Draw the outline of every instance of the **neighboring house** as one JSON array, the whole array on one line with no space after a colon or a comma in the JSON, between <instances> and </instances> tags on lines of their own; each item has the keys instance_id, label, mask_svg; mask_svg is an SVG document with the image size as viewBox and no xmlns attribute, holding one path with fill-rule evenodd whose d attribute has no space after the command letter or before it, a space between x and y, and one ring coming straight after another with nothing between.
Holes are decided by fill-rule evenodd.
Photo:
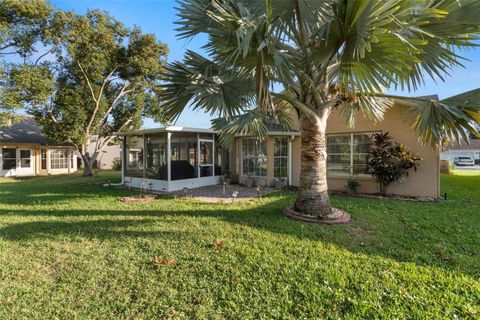
<instances>
[{"instance_id":1,"label":"neighboring house","mask_svg":"<svg viewBox=\"0 0 480 320\"><path fill-rule=\"evenodd\" d=\"M9 125L0 127L0 176L26 176L58 174L66 174L75 172L77 168L75 148L65 145L53 145L47 143L33 117L21 115L18 121L11 122Z\"/></svg>"},{"instance_id":2,"label":"neighboring house","mask_svg":"<svg viewBox=\"0 0 480 320\"><path fill-rule=\"evenodd\" d=\"M284 178L290 185L299 186L301 158L301 139L299 131L283 132L278 129L272 129L263 141L250 137L237 137L228 152L220 147L215 132L211 130L176 127L167 127L158 129L143 130L124 134L124 147L127 151L122 161L124 182L131 187L143 188L162 191L172 191L219 183L221 175L228 171L236 181L243 184L248 177L255 178L258 184L264 186L272 186L275 178ZM439 163L440 153L438 148L419 144L416 133L404 120L405 107L394 106L385 113L384 120L378 123L359 115L354 128L349 128L337 110L333 111L327 124L327 149L328 153L327 170L328 185L330 190L344 191L347 179L353 174L360 184L359 193L378 193L377 182L366 171L371 134L375 132L389 132L393 139L405 145L418 155L423 158L417 171L411 171L410 175L401 183L392 185L389 190L392 194L429 198L437 198L440 192Z\"/></svg>"},{"instance_id":3,"label":"neighboring house","mask_svg":"<svg viewBox=\"0 0 480 320\"><path fill-rule=\"evenodd\" d=\"M94 168L101 169L113 169L120 160L121 152L121 148L120 144L115 144L113 143L108 145L102 150L98 156L96 161L94 164ZM104 141L104 137L102 140L98 141L96 136L94 136L88 145L87 150L90 154L93 154L97 142L101 143ZM79 153L76 154L81 161L83 167L83 161Z\"/></svg>"},{"instance_id":4,"label":"neighboring house","mask_svg":"<svg viewBox=\"0 0 480 320\"><path fill-rule=\"evenodd\" d=\"M477 163L480 162L480 139L472 139L468 141L462 141L459 143L455 143L448 146L445 149L441 154L441 160L449 160L454 161L454 159L462 156L466 157L470 157L476 161Z\"/></svg>"}]
</instances>

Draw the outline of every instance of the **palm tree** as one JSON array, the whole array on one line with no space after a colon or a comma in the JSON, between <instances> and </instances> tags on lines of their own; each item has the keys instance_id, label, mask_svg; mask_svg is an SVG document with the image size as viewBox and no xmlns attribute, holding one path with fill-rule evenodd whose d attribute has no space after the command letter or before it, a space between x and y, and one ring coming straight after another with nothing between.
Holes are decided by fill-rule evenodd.
<instances>
[{"instance_id":1,"label":"palm tree","mask_svg":"<svg viewBox=\"0 0 480 320\"><path fill-rule=\"evenodd\" d=\"M383 89L393 87L415 90L429 77L443 80L453 66L461 66L462 57L455 51L474 46L480 31L480 1L473 0L244 0L180 0L178 8L179 38L190 38L202 33L208 35L208 41L204 48L208 57L188 51L183 61L172 62L167 69L163 95L164 111L168 118L175 119L189 104L219 117L213 121L214 128L221 130L221 140L228 144L236 133L265 135L269 123L274 122L288 128L291 124L291 109L298 117L301 134L301 170L299 190L294 209L302 215L313 215L321 219L335 219L339 211L332 209L327 191L326 166L326 123L332 110L338 109L351 126L358 111L378 122L395 100L401 101L409 107L409 119L424 143L435 145L446 139L455 139L466 136L465 130L478 134L471 122L480 118L479 106L450 105L428 98L402 98L382 93Z\"/></svg>"}]
</instances>

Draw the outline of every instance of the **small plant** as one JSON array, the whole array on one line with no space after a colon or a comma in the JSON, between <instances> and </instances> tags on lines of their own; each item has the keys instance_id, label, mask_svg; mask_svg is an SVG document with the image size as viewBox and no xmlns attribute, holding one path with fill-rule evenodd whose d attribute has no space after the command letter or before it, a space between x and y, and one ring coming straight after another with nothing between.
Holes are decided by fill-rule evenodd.
<instances>
[{"instance_id":1,"label":"small plant","mask_svg":"<svg viewBox=\"0 0 480 320\"><path fill-rule=\"evenodd\" d=\"M112 170L119 171L120 171L122 166L121 165L120 158L117 157L112 160Z\"/></svg>"},{"instance_id":2,"label":"small plant","mask_svg":"<svg viewBox=\"0 0 480 320\"><path fill-rule=\"evenodd\" d=\"M360 185L360 183L352 177L351 177L346 181L345 185L347 192L352 194L356 194Z\"/></svg>"},{"instance_id":3,"label":"small plant","mask_svg":"<svg viewBox=\"0 0 480 320\"><path fill-rule=\"evenodd\" d=\"M287 180L285 178L281 177L275 177L274 180L274 188L277 189L282 189L286 184Z\"/></svg>"},{"instance_id":4,"label":"small plant","mask_svg":"<svg viewBox=\"0 0 480 320\"><path fill-rule=\"evenodd\" d=\"M412 169L417 170L418 162L422 160L419 156L414 154L403 145L393 141L388 132L384 133L377 133L373 135L373 143L370 148L370 158L368 162L368 170L379 184L380 192L382 195L386 195L389 186L393 183L397 183L403 181L409 174L408 170Z\"/></svg>"},{"instance_id":5,"label":"small plant","mask_svg":"<svg viewBox=\"0 0 480 320\"><path fill-rule=\"evenodd\" d=\"M449 160L449 173L450 175L454 173L455 167L455 163L454 165L453 161Z\"/></svg>"}]
</instances>

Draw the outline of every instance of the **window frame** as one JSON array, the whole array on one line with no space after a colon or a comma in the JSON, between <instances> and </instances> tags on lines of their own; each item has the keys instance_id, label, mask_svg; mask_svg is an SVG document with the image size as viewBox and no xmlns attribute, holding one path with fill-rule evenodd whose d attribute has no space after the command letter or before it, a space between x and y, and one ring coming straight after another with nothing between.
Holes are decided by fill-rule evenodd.
<instances>
[{"instance_id":1,"label":"window frame","mask_svg":"<svg viewBox=\"0 0 480 320\"><path fill-rule=\"evenodd\" d=\"M41 170L47 170L47 149L43 148L41 150Z\"/></svg>"},{"instance_id":2,"label":"window frame","mask_svg":"<svg viewBox=\"0 0 480 320\"><path fill-rule=\"evenodd\" d=\"M5 148L1 148L2 156L2 165L1 170L4 171L16 170L18 165L17 160L17 148L13 147L3 147ZM5 157L4 152L4 151L8 149L10 150L14 150L15 158L9 157ZM12 160L14 165L11 167L5 167L6 162L8 163L12 163Z\"/></svg>"},{"instance_id":3,"label":"window frame","mask_svg":"<svg viewBox=\"0 0 480 320\"><path fill-rule=\"evenodd\" d=\"M253 137L244 137L242 140L242 176L248 176L258 178L266 178L268 174L267 169L268 165L267 152L267 144L265 139L260 139ZM263 150L264 154L263 155L265 159L266 166L264 170L264 175L259 174L262 168L260 166L258 160L261 158L258 150ZM253 170L253 174L250 172L245 172L245 160L253 160L254 165ZM255 144L256 143L261 144L261 148L259 145L254 145L254 149L253 156L248 153L250 152L244 152L249 150L245 143L248 141Z\"/></svg>"},{"instance_id":4,"label":"window frame","mask_svg":"<svg viewBox=\"0 0 480 320\"><path fill-rule=\"evenodd\" d=\"M273 139L273 174L274 178L287 179L288 179L289 173L289 160L288 162L289 154L289 139L291 139L287 136L274 136ZM279 155L276 154L276 148L277 140L284 140L285 144L284 147L282 144L281 150L283 149L285 150L285 154ZM284 168L283 166L277 167L276 165L277 159L282 160L284 160L285 166ZM285 170L286 175L284 176L277 175L277 169L281 171L281 168Z\"/></svg>"},{"instance_id":5,"label":"window frame","mask_svg":"<svg viewBox=\"0 0 480 320\"><path fill-rule=\"evenodd\" d=\"M32 168L32 150L30 149L21 149L19 150L20 154L20 168L23 169L28 169ZM28 152L28 157L25 157L24 152ZM27 164L29 165L24 165Z\"/></svg>"},{"instance_id":6,"label":"window frame","mask_svg":"<svg viewBox=\"0 0 480 320\"><path fill-rule=\"evenodd\" d=\"M368 134L371 135L382 132L379 130L374 131L362 131L354 132L334 133L326 135L326 146L328 151L328 137L337 136L349 136L349 153L332 153L335 155L346 155L348 154L350 159L349 164L349 172L331 174L329 171L328 155L329 156L333 155L327 151L327 177L333 178L338 177L348 177L353 176L360 177L364 178L371 177L368 173L360 173L354 174L354 165L355 155L365 155L365 153L354 152L355 147L354 143L354 135Z\"/></svg>"},{"instance_id":7,"label":"window frame","mask_svg":"<svg viewBox=\"0 0 480 320\"><path fill-rule=\"evenodd\" d=\"M68 150L60 149L51 149L50 152L50 169L53 170L63 170L68 169L69 159L69 154ZM58 157L56 156L62 153L62 157Z\"/></svg>"}]
</instances>

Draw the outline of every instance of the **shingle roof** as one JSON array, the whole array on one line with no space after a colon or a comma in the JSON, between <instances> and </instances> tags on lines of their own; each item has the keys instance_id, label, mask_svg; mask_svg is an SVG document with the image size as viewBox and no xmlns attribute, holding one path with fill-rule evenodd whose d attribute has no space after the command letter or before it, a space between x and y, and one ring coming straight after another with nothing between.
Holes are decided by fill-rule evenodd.
<instances>
[{"instance_id":1,"label":"shingle roof","mask_svg":"<svg viewBox=\"0 0 480 320\"><path fill-rule=\"evenodd\" d=\"M26 115L16 115L16 120L10 125L4 126L0 126L0 143L4 142L13 143L27 143L44 145L57 146L68 146L68 144L51 144L47 143L47 139L41 134L41 128L37 124L35 120L32 116Z\"/></svg>"},{"instance_id":2,"label":"shingle roof","mask_svg":"<svg viewBox=\"0 0 480 320\"><path fill-rule=\"evenodd\" d=\"M17 116L21 119L16 120L9 126L0 126L0 142L21 143L32 143L44 145L46 144L46 139L42 136L40 128L36 123L33 117L27 116L21 115L23 116Z\"/></svg>"},{"instance_id":3,"label":"shingle roof","mask_svg":"<svg viewBox=\"0 0 480 320\"><path fill-rule=\"evenodd\" d=\"M471 107L480 105L480 88L459 94L455 96L450 97L443 100L441 102L458 106L468 107L473 106Z\"/></svg>"},{"instance_id":4,"label":"shingle roof","mask_svg":"<svg viewBox=\"0 0 480 320\"><path fill-rule=\"evenodd\" d=\"M465 141L462 140L460 143L455 143L446 147L446 150L480 150L480 139L472 139L468 141L470 142L469 143Z\"/></svg>"}]
</instances>

